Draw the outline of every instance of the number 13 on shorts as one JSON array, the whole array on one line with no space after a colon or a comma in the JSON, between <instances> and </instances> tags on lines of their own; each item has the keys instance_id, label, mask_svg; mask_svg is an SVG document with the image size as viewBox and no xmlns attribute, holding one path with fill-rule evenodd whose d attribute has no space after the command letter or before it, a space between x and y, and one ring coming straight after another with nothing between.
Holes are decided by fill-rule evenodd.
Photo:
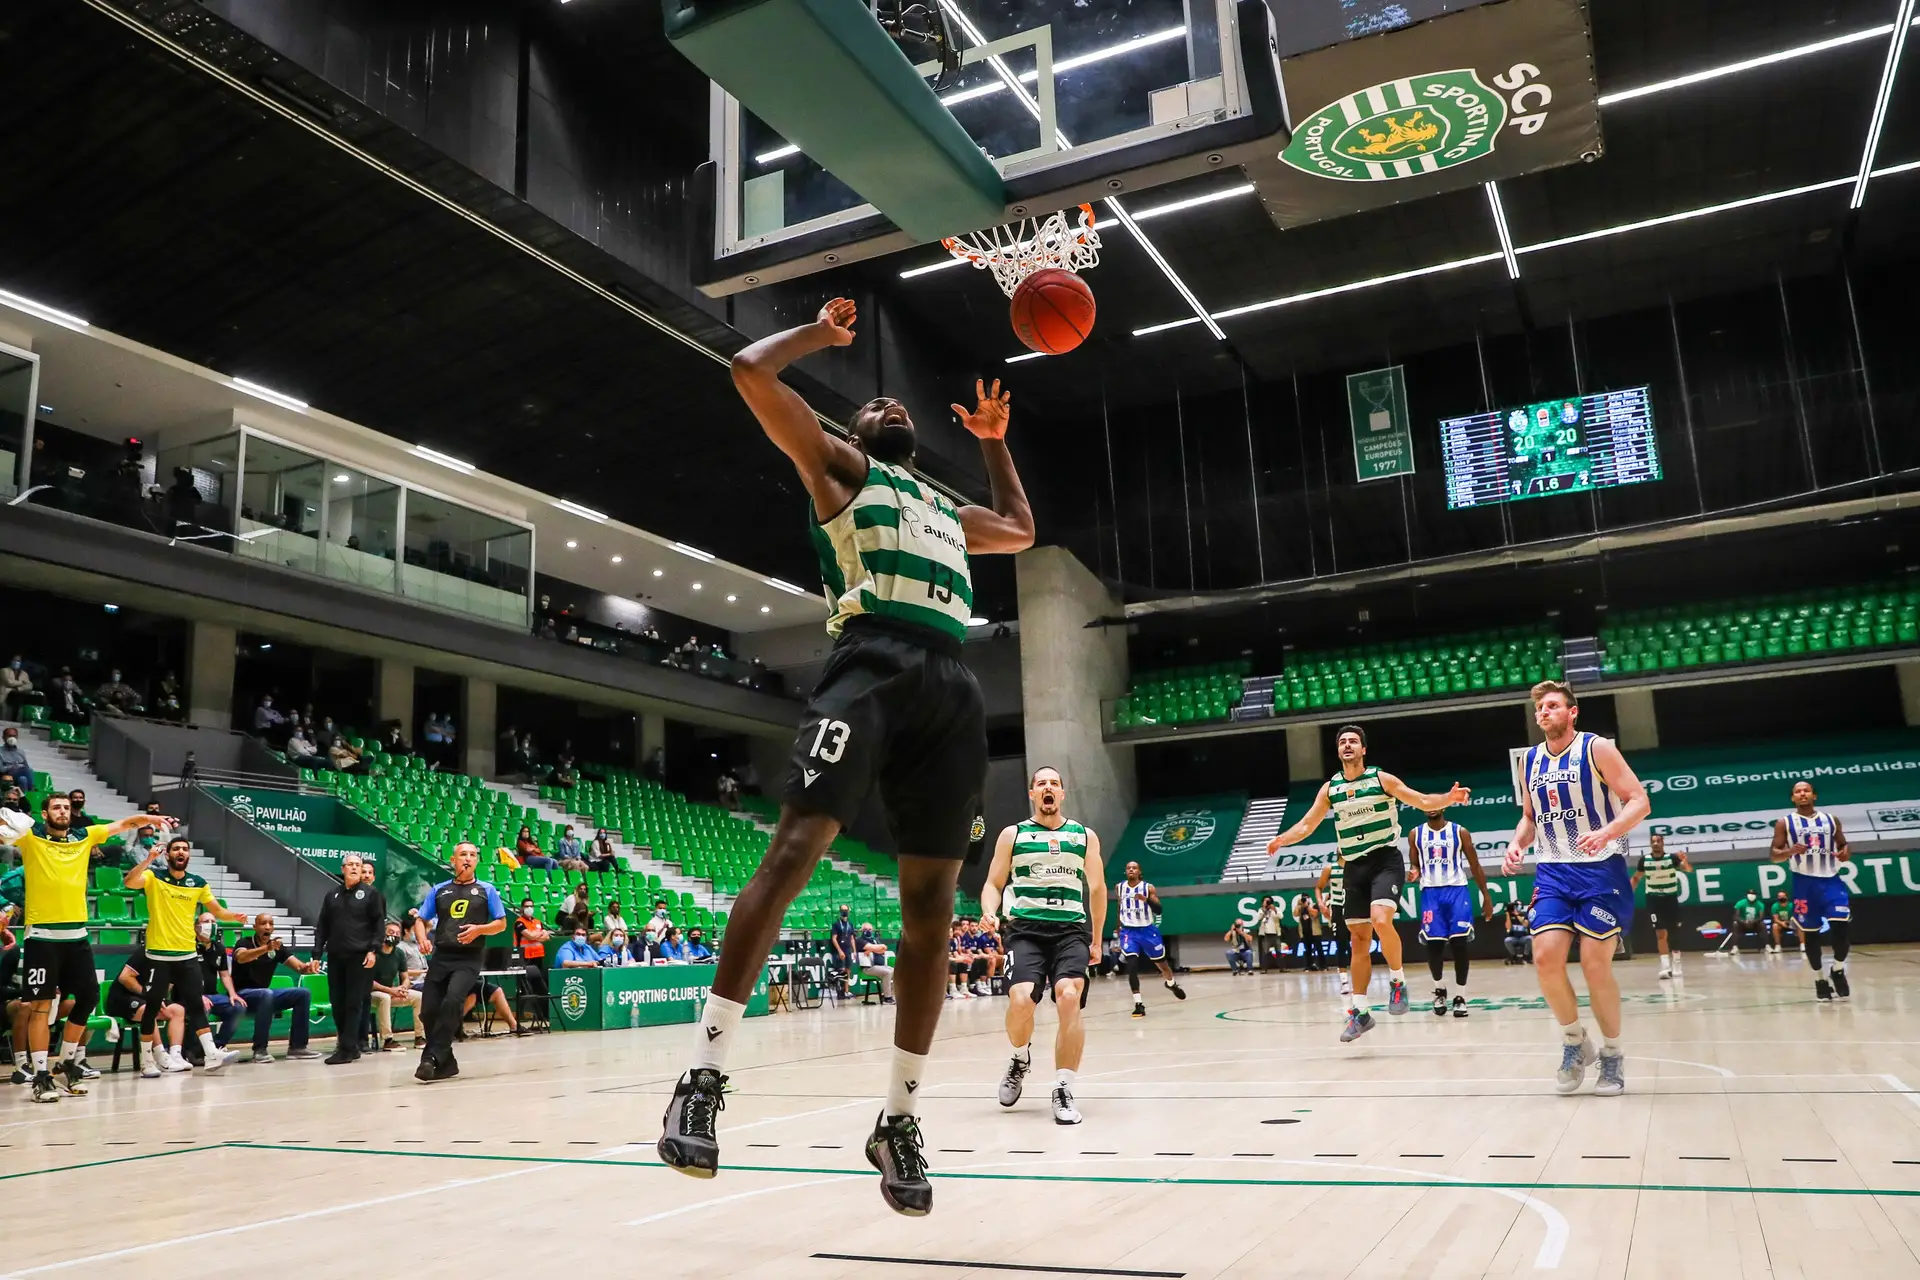
<instances>
[{"instance_id":1,"label":"number 13 on shorts","mask_svg":"<svg viewBox=\"0 0 1920 1280\"><path fill-rule=\"evenodd\" d=\"M810 757L819 759L827 763L837 763L841 758L851 733L850 725L843 721L824 718L819 723L818 730L809 753Z\"/></svg>"}]
</instances>

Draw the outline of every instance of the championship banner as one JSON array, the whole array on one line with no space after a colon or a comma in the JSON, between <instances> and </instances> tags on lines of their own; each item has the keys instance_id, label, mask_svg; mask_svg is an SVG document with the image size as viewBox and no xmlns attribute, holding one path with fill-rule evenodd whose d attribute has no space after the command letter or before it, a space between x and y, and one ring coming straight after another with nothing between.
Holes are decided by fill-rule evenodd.
<instances>
[{"instance_id":1,"label":"championship banner","mask_svg":"<svg viewBox=\"0 0 1920 1280\"><path fill-rule=\"evenodd\" d=\"M1413 444L1403 366L1396 366L1347 376L1346 382L1357 482L1415 474Z\"/></svg>"},{"instance_id":2,"label":"championship banner","mask_svg":"<svg viewBox=\"0 0 1920 1280\"><path fill-rule=\"evenodd\" d=\"M1285 59L1280 72L1292 138L1278 155L1244 165L1273 221L1283 229L1595 158L1603 153L1586 5L1580 0L1500 0Z\"/></svg>"},{"instance_id":3,"label":"championship banner","mask_svg":"<svg viewBox=\"0 0 1920 1280\"><path fill-rule=\"evenodd\" d=\"M1104 868L1109 882L1118 882L1128 861L1140 861L1145 879L1158 883L1193 884L1217 880L1227 861L1245 812L1248 797L1240 793L1145 803L1134 815L1118 843L1103 849Z\"/></svg>"}]
</instances>

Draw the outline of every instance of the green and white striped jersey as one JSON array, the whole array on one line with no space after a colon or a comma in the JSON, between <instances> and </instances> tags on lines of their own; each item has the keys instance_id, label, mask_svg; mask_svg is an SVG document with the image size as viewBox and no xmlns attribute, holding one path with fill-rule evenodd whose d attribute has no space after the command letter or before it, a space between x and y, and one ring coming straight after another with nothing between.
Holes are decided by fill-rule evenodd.
<instances>
[{"instance_id":1,"label":"green and white striped jersey","mask_svg":"<svg viewBox=\"0 0 1920 1280\"><path fill-rule=\"evenodd\" d=\"M1337 849L1342 863L1351 861L1382 845L1398 843L1402 836L1398 816L1398 804L1380 783L1378 768L1368 766L1357 779L1348 780L1342 771L1329 779L1329 796L1335 824Z\"/></svg>"},{"instance_id":2,"label":"green and white striped jersey","mask_svg":"<svg viewBox=\"0 0 1920 1280\"><path fill-rule=\"evenodd\" d=\"M1643 876L1646 893L1654 895L1678 895L1680 888L1680 871L1677 857L1672 851L1658 856L1649 852L1641 855L1639 869Z\"/></svg>"},{"instance_id":3,"label":"green and white striped jersey","mask_svg":"<svg viewBox=\"0 0 1920 1280\"><path fill-rule=\"evenodd\" d=\"M907 469L870 459L866 480L849 504L831 519L813 526L812 536L819 559L825 593L834 612L826 627L837 638L849 618L865 614L918 625L952 638L963 638L972 609L971 577L965 534L956 509L943 496L918 482Z\"/></svg>"},{"instance_id":4,"label":"green and white striped jersey","mask_svg":"<svg viewBox=\"0 0 1920 1280\"><path fill-rule=\"evenodd\" d=\"M1085 858L1088 834L1085 826L1070 820L1055 830L1030 819L1015 826L1011 867L1005 898L1005 913L1009 918L1037 923L1080 925L1087 924Z\"/></svg>"}]
</instances>

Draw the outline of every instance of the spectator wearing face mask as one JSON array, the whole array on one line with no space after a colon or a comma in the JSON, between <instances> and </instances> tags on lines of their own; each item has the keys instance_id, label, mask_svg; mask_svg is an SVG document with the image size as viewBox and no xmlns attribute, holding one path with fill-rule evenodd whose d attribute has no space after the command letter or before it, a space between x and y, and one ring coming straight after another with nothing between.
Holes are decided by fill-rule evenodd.
<instances>
[{"instance_id":1,"label":"spectator wearing face mask","mask_svg":"<svg viewBox=\"0 0 1920 1280\"><path fill-rule=\"evenodd\" d=\"M705 943L702 929L695 927L689 931L687 943L687 958L690 963L713 963L717 961L716 953Z\"/></svg>"},{"instance_id":2,"label":"spectator wearing face mask","mask_svg":"<svg viewBox=\"0 0 1920 1280\"><path fill-rule=\"evenodd\" d=\"M580 842L575 835L573 826L569 825L564 827L560 839L556 842L555 857L561 867L570 871L584 871L588 869Z\"/></svg>"},{"instance_id":3,"label":"spectator wearing face mask","mask_svg":"<svg viewBox=\"0 0 1920 1280\"><path fill-rule=\"evenodd\" d=\"M598 968L601 964L597 948L589 941L587 928L583 926L575 928L570 939L561 946L557 954L557 967L564 969L575 968Z\"/></svg>"},{"instance_id":4,"label":"spectator wearing face mask","mask_svg":"<svg viewBox=\"0 0 1920 1280\"><path fill-rule=\"evenodd\" d=\"M74 678L69 668L63 667L52 683L51 696L51 706L54 717L67 723L80 724L87 722L88 703L78 683Z\"/></svg>"},{"instance_id":5,"label":"spectator wearing face mask","mask_svg":"<svg viewBox=\"0 0 1920 1280\"><path fill-rule=\"evenodd\" d=\"M106 714L123 715L134 714L144 709L138 692L124 681L120 670L111 670L109 679L97 689L94 698L96 706Z\"/></svg>"},{"instance_id":6,"label":"spectator wearing face mask","mask_svg":"<svg viewBox=\"0 0 1920 1280\"><path fill-rule=\"evenodd\" d=\"M658 953L655 964L684 965L689 963L685 945L676 926L669 926L658 947Z\"/></svg>"},{"instance_id":7,"label":"spectator wearing face mask","mask_svg":"<svg viewBox=\"0 0 1920 1280\"><path fill-rule=\"evenodd\" d=\"M604 967L624 967L635 963L628 948L628 939L625 930L609 928L605 942L598 948L599 962Z\"/></svg>"},{"instance_id":8,"label":"spectator wearing face mask","mask_svg":"<svg viewBox=\"0 0 1920 1280\"><path fill-rule=\"evenodd\" d=\"M318 746L308 735L310 731L304 725L292 731L288 739L285 755L288 763L300 768L322 770L330 767L330 761L320 754Z\"/></svg>"},{"instance_id":9,"label":"spectator wearing face mask","mask_svg":"<svg viewBox=\"0 0 1920 1280\"><path fill-rule=\"evenodd\" d=\"M603 914L602 923L603 929L609 934L617 932L625 936L631 937L631 930L621 914L621 905L619 899L610 899Z\"/></svg>"},{"instance_id":10,"label":"spectator wearing face mask","mask_svg":"<svg viewBox=\"0 0 1920 1280\"><path fill-rule=\"evenodd\" d=\"M856 961L861 975L873 977L880 985L882 1004L893 1003L894 969L890 961L889 948L878 937L872 923L863 923L855 944Z\"/></svg>"},{"instance_id":11,"label":"spectator wearing face mask","mask_svg":"<svg viewBox=\"0 0 1920 1280\"><path fill-rule=\"evenodd\" d=\"M523 1022L529 1018L528 1008L536 1009L532 1017L543 1017L542 1009L549 991L546 973L547 944L553 934L538 917L532 898L524 898L513 924L514 938L522 963L520 988L520 1017Z\"/></svg>"},{"instance_id":12,"label":"spectator wearing face mask","mask_svg":"<svg viewBox=\"0 0 1920 1280\"><path fill-rule=\"evenodd\" d=\"M618 870L617 854L608 831L600 828L596 834L586 860L588 869L597 872L606 872Z\"/></svg>"},{"instance_id":13,"label":"spectator wearing face mask","mask_svg":"<svg viewBox=\"0 0 1920 1280\"><path fill-rule=\"evenodd\" d=\"M30 677L24 668L23 661L19 655L14 655L6 667L0 669L0 718L11 718L15 699L34 692L34 687Z\"/></svg>"},{"instance_id":14,"label":"spectator wearing face mask","mask_svg":"<svg viewBox=\"0 0 1920 1280\"><path fill-rule=\"evenodd\" d=\"M0 787L18 787L24 792L33 789L33 771L30 762L18 744L17 730L8 727L0 737Z\"/></svg>"},{"instance_id":15,"label":"spectator wearing face mask","mask_svg":"<svg viewBox=\"0 0 1920 1280\"><path fill-rule=\"evenodd\" d=\"M558 865L554 858L545 854L532 835L530 827L523 825L516 839L515 855L523 867L546 869L555 869Z\"/></svg>"},{"instance_id":16,"label":"spectator wearing face mask","mask_svg":"<svg viewBox=\"0 0 1920 1280\"><path fill-rule=\"evenodd\" d=\"M388 921L372 972L372 988L370 997L381 1051L390 1051L398 1045L392 1026L392 1010L396 1005L414 1010L415 1030L414 1047L422 1047L425 1041L419 1013L420 994L410 986L405 957L399 949L401 930L398 923Z\"/></svg>"}]
</instances>

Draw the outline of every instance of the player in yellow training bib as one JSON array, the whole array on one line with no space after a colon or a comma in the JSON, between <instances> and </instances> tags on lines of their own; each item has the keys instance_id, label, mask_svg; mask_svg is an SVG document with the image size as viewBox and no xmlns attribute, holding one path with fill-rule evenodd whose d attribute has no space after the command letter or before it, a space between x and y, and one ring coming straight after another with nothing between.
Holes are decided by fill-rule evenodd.
<instances>
[{"instance_id":1,"label":"player in yellow training bib","mask_svg":"<svg viewBox=\"0 0 1920 1280\"><path fill-rule=\"evenodd\" d=\"M192 842L178 835L165 843L165 872L156 873L151 866L163 851L158 844L123 878L126 888L144 891L148 909L145 953L152 972L142 1024L143 1036L151 1038L159 1008L170 1001L184 1007L187 1029L198 1038L204 1055L202 1070L209 1075L225 1070L240 1054L217 1047L207 1019L203 976L195 924L202 909L228 923L246 923L247 915L218 903L207 880L188 871ZM177 1057L181 1051L177 1039L173 1051Z\"/></svg>"}]
</instances>

